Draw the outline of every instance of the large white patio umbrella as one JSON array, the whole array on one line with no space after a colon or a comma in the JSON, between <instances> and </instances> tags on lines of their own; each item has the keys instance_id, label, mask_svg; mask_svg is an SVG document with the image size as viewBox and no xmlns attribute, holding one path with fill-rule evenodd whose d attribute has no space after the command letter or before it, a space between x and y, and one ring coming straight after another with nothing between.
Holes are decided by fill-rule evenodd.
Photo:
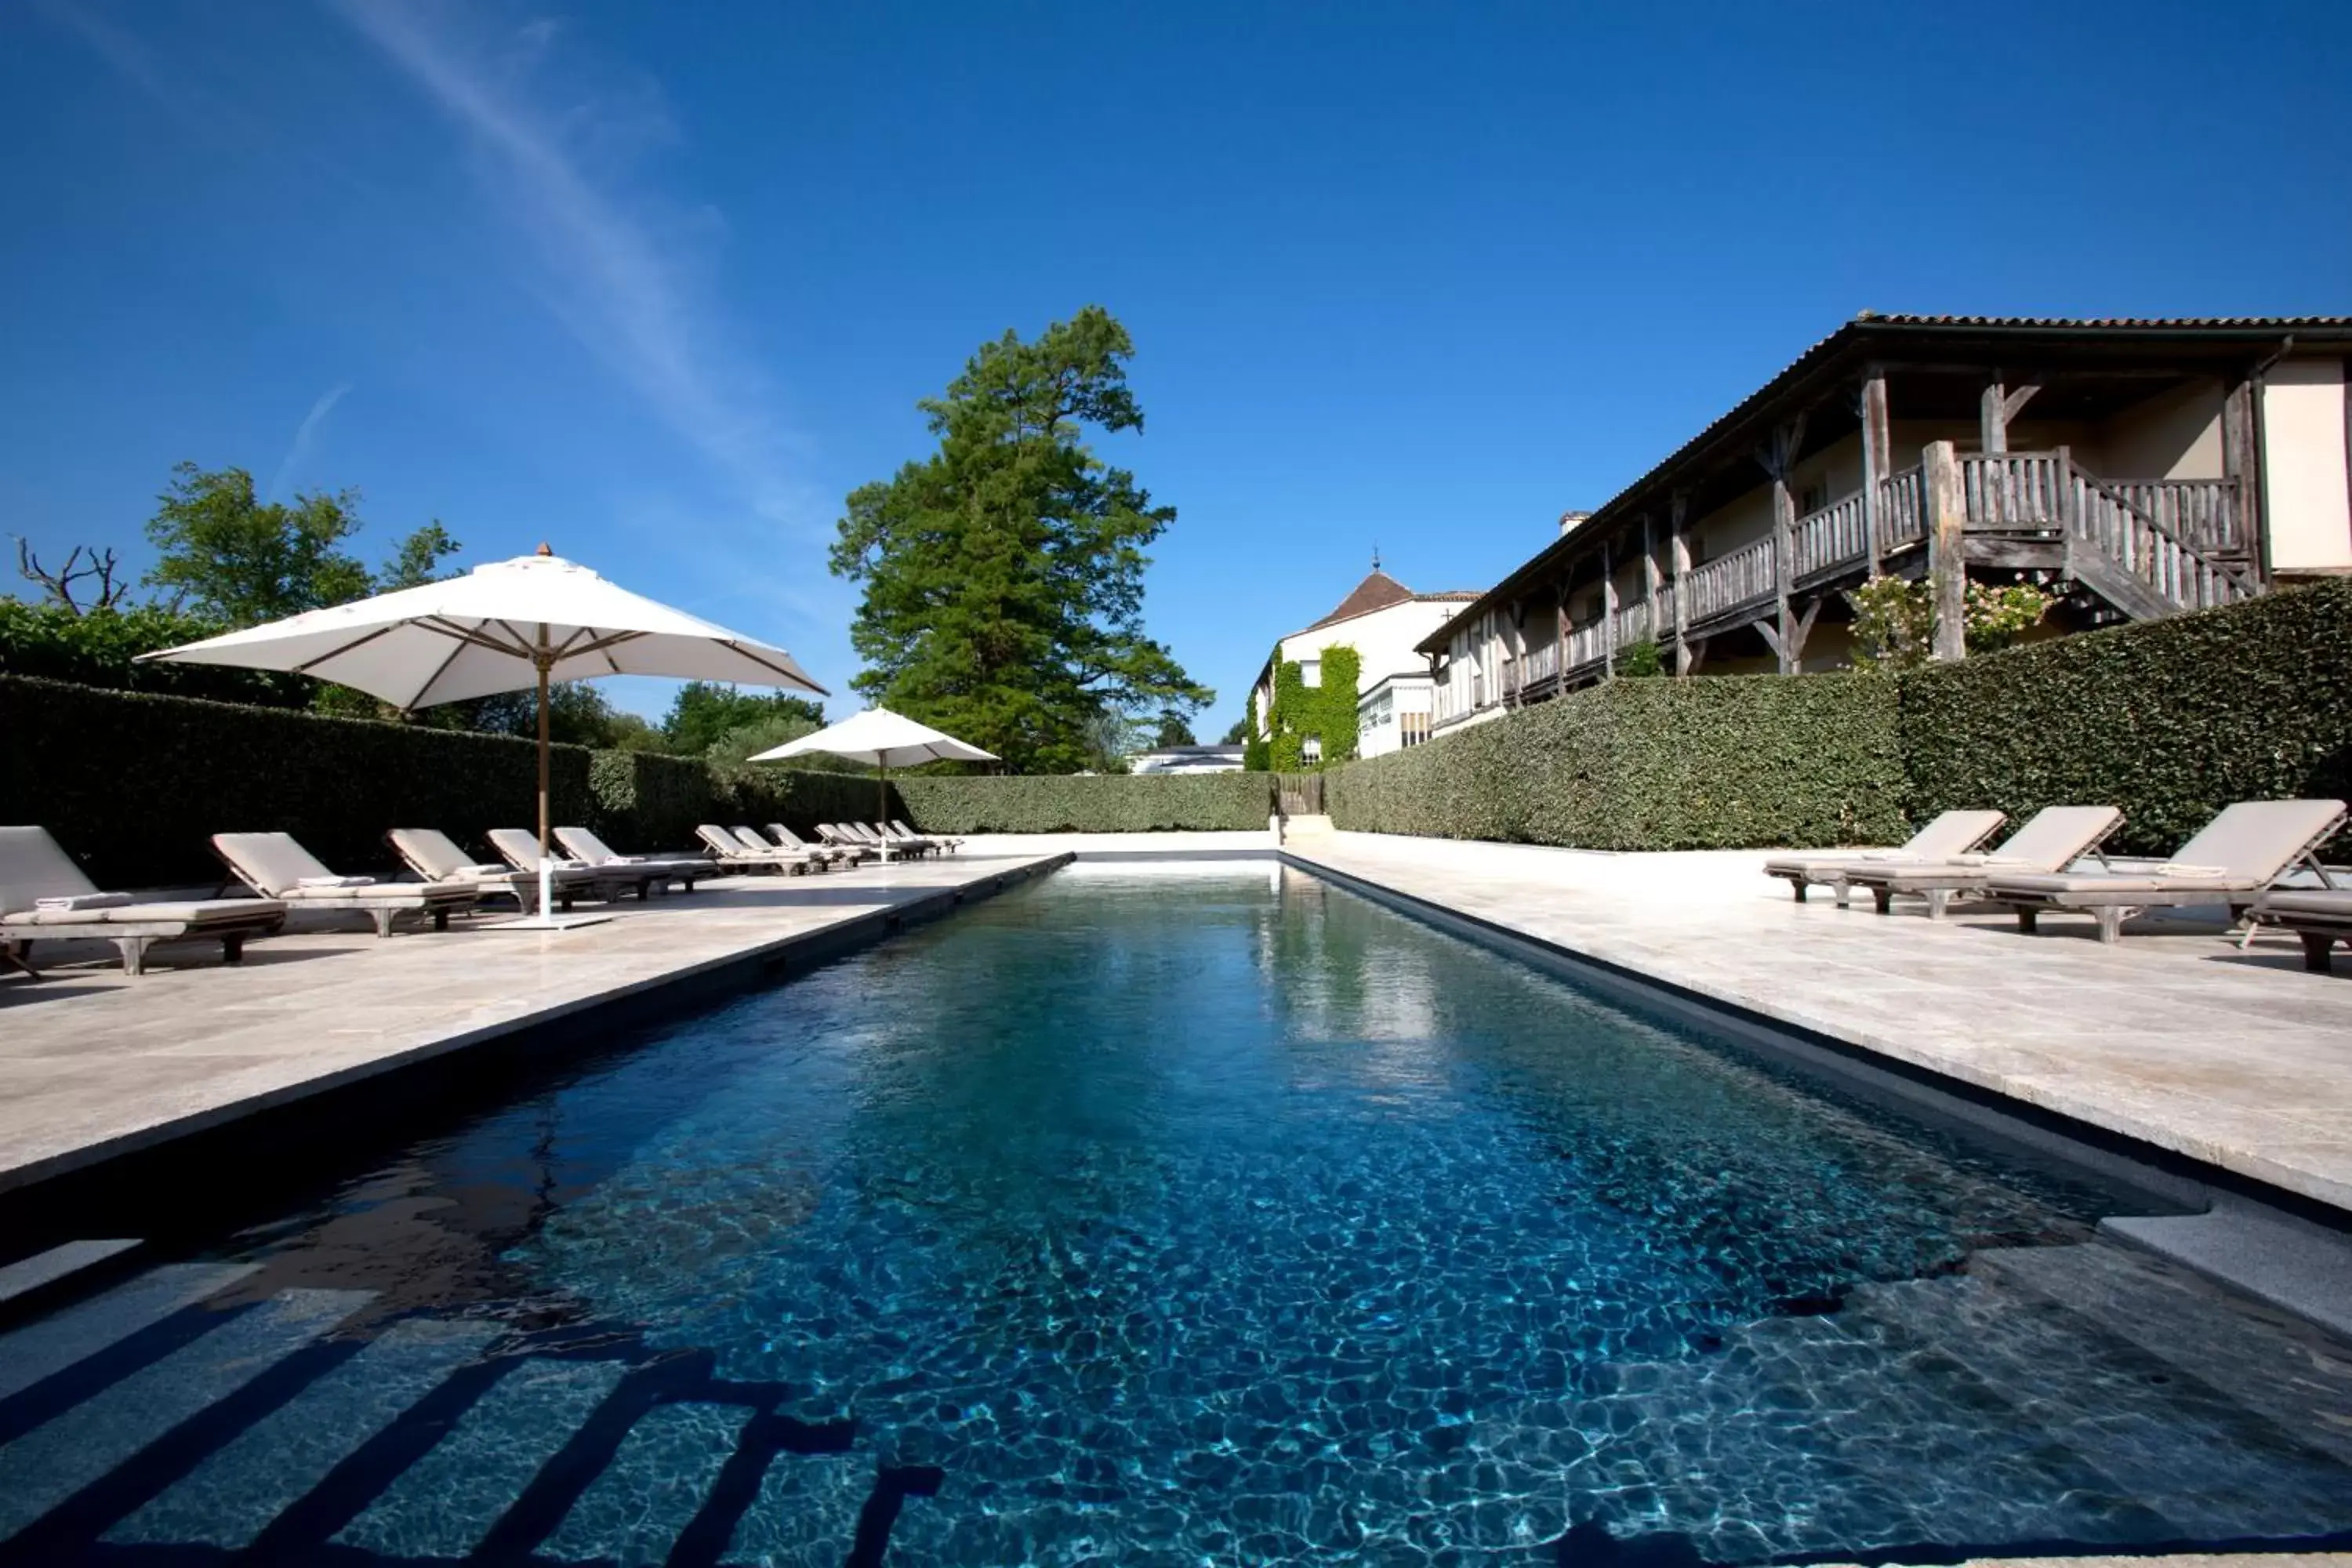
<instances>
[{"instance_id":1,"label":"large white patio umbrella","mask_svg":"<svg viewBox=\"0 0 2352 1568\"><path fill-rule=\"evenodd\" d=\"M887 818L887 769L937 760L996 761L992 753L884 708L876 707L840 722L751 757L750 762L772 761L812 753L828 754L877 766L879 771L878 796L880 818ZM889 858L887 842L882 854Z\"/></svg>"},{"instance_id":2,"label":"large white patio umbrella","mask_svg":"<svg viewBox=\"0 0 2352 1568\"><path fill-rule=\"evenodd\" d=\"M538 700L539 906L535 919L517 923L527 929L561 929L569 923L552 916L550 831L548 689L551 682L626 674L782 686L828 696L787 653L618 587L587 568L554 556L543 543L536 554L480 565L466 575L313 611L141 658L299 673L343 684L407 710L536 687Z\"/></svg>"}]
</instances>

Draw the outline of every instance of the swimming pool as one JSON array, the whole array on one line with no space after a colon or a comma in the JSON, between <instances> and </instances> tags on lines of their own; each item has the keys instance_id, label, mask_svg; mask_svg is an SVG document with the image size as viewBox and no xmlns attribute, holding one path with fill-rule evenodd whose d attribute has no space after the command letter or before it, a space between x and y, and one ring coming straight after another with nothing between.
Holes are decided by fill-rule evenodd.
<instances>
[{"instance_id":1,"label":"swimming pool","mask_svg":"<svg viewBox=\"0 0 2352 1568\"><path fill-rule=\"evenodd\" d=\"M0 1549L47 1563L153 1549L369 1560L915 1563L1549 1561L1574 1523L1731 1563L1889 1547L2304 1537L2352 1529L2352 1428L2333 1425L2341 1367L2297 1393L2262 1381L2328 1346L2090 1237L2116 1199L2081 1175L1990 1150L1627 1012L1298 873L1066 873L635 1040L516 1101L420 1138L312 1200L0 1342Z\"/></svg>"}]
</instances>

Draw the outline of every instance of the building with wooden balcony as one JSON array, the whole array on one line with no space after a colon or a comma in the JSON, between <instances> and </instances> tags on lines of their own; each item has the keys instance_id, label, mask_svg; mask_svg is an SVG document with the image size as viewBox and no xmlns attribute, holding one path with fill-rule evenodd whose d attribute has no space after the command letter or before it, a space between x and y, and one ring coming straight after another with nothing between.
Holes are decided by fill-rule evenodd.
<instances>
[{"instance_id":1,"label":"building with wooden balcony","mask_svg":"<svg viewBox=\"0 0 2352 1568\"><path fill-rule=\"evenodd\" d=\"M1935 584L1937 657L1961 656L1966 584L2033 582L2057 596L2041 636L2225 604L2301 576L2352 573L2352 431L2346 391L2352 318L2071 321L1863 315L1849 322L1596 511L1568 513L1552 542L1418 645L1431 667L1436 733L1615 675L1631 657L1679 675L1821 670L1848 662L1851 589L1881 574Z\"/></svg>"}]
</instances>

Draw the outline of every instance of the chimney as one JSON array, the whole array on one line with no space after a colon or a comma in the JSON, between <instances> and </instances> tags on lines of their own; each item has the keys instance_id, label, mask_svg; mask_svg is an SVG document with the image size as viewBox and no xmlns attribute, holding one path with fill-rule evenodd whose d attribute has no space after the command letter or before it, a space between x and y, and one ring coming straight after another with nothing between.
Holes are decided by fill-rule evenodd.
<instances>
[{"instance_id":1,"label":"chimney","mask_svg":"<svg viewBox=\"0 0 2352 1568\"><path fill-rule=\"evenodd\" d=\"M1566 536L1592 515L1590 511L1572 510L1562 513L1559 520L1558 530L1559 536Z\"/></svg>"}]
</instances>

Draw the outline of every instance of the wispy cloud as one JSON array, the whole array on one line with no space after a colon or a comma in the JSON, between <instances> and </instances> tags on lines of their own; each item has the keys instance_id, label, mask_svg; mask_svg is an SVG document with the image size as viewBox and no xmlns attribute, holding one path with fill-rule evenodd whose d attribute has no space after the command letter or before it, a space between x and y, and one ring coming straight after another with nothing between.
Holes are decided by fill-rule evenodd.
<instances>
[{"instance_id":1,"label":"wispy cloud","mask_svg":"<svg viewBox=\"0 0 2352 1568\"><path fill-rule=\"evenodd\" d=\"M287 487L311 447L317 433L333 409L352 389L351 384L343 383L331 388L317 398L299 426L289 446L272 477L267 494L267 500L277 500L286 493Z\"/></svg>"},{"instance_id":2,"label":"wispy cloud","mask_svg":"<svg viewBox=\"0 0 2352 1568\"><path fill-rule=\"evenodd\" d=\"M626 383L667 426L719 466L755 512L772 522L805 517L807 496L790 475L783 436L761 376L731 353L699 265L719 226L714 214L669 205L622 178L623 153L675 132L646 96L603 94L557 69L562 29L541 19L493 35L479 28L475 13L394 0L331 0L334 9L457 126L476 156L476 169L496 207L518 225L530 245L534 286L566 330Z\"/></svg>"}]
</instances>

